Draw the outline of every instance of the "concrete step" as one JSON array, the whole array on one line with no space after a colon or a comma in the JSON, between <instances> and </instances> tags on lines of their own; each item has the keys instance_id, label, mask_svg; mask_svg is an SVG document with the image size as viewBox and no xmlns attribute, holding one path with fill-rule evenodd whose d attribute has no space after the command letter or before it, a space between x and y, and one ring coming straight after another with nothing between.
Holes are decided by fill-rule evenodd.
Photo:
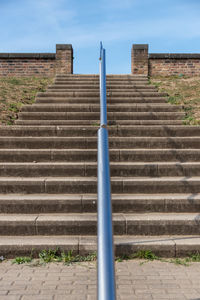
<instances>
[{"instance_id":1,"label":"concrete step","mask_svg":"<svg viewBox=\"0 0 200 300\"><path fill-rule=\"evenodd\" d=\"M36 97L36 104L40 103L41 104L46 104L50 103L55 104L66 104L70 103L75 104L97 104L101 103L99 97L95 98L60 98L52 97L47 98L41 97ZM144 98L140 97L136 97L134 98L123 98L107 99L107 104L142 104L149 103L149 104L153 103L157 103L159 104L168 102L166 101L168 100L164 97L152 97Z\"/></svg>"},{"instance_id":2,"label":"concrete step","mask_svg":"<svg viewBox=\"0 0 200 300\"><path fill-rule=\"evenodd\" d=\"M96 235L97 229L97 217L96 213L89 213L79 214L75 213L67 214L61 214L0 214L0 223L1 235L9 236L10 235L64 235ZM117 214L116 212L113 216L113 229L115 235L141 235L145 236L163 235L200 235L199 217L199 213L149 213L139 214L135 213L129 214Z\"/></svg>"},{"instance_id":3,"label":"concrete step","mask_svg":"<svg viewBox=\"0 0 200 300\"><path fill-rule=\"evenodd\" d=\"M99 120L99 112L20 112L18 117L22 120L90 120ZM173 120L183 120L185 113L183 112L157 112L151 111L153 112L108 112L107 116L109 121L118 120Z\"/></svg>"},{"instance_id":4,"label":"concrete step","mask_svg":"<svg viewBox=\"0 0 200 300\"><path fill-rule=\"evenodd\" d=\"M119 83L119 84L123 82L124 83L129 84L134 82L138 83L139 82L147 84L149 84L149 81L147 77L137 76L107 76L106 79L107 84L114 83ZM80 82L95 83L99 84L99 76L70 76L56 76L54 82L62 82L60 81L67 82L76 83Z\"/></svg>"},{"instance_id":5,"label":"concrete step","mask_svg":"<svg viewBox=\"0 0 200 300\"><path fill-rule=\"evenodd\" d=\"M88 126L90 125L95 126L99 126L99 120L71 120L24 120L18 119L14 121L16 125L25 125L30 126L35 125L39 126L56 125L81 125ZM142 125L140 126L149 125L153 126L160 125L183 125L183 120L179 119L179 120L132 120L118 120L109 121L107 122L111 125L118 125L116 124L123 125Z\"/></svg>"},{"instance_id":6,"label":"concrete step","mask_svg":"<svg viewBox=\"0 0 200 300\"><path fill-rule=\"evenodd\" d=\"M117 125L112 127L112 126L108 127L110 136L115 135L117 129L117 135L121 137L134 136L143 137L141 136L164 137L172 137L197 136L195 137L200 136L200 127L198 126L191 126L181 125L183 126L177 125L159 125L151 127L147 126L135 126L127 125L125 126L121 125ZM88 132L90 131L87 128Z\"/></svg>"},{"instance_id":7,"label":"concrete step","mask_svg":"<svg viewBox=\"0 0 200 300\"><path fill-rule=\"evenodd\" d=\"M0 163L0 176L7 177L11 176L20 177L41 177L45 176L56 177L68 177L72 176L95 177L97 174L97 162L76 162L36 162L13 163L9 162L5 163ZM118 177L143 177L182 176L188 177L191 176L200 176L200 162L186 162L182 163L178 162L133 162L127 161L129 162L110 162L110 168L111 176Z\"/></svg>"},{"instance_id":8,"label":"concrete step","mask_svg":"<svg viewBox=\"0 0 200 300\"><path fill-rule=\"evenodd\" d=\"M61 88L58 89L54 88L48 88L47 93L75 93L75 97L76 95L76 93L83 93L84 97L87 93L89 96L93 94L97 96L98 96L100 90L97 88L91 89L93 88L88 89L80 88L81 89L76 89L76 87L75 87L71 89ZM136 88L124 89L119 87L118 89L107 89L107 96L112 95L114 94L112 93L120 93L122 96L127 94L130 98L130 94L133 93L157 93L159 92L155 89L140 89ZM168 95L166 94L165 94L166 96Z\"/></svg>"},{"instance_id":9,"label":"concrete step","mask_svg":"<svg viewBox=\"0 0 200 300\"><path fill-rule=\"evenodd\" d=\"M131 84L133 80L137 82L140 81L143 83L144 81L148 83L148 85L152 85L153 87L153 84L150 84L150 83L147 77L143 78L136 77L130 78L108 78L107 76L106 80L106 84L109 85L115 83L127 82L127 84ZM55 77L53 83L54 83L57 81L64 81L68 83L72 83L73 85L73 81L76 85L76 83L80 82L84 84L88 82L94 83L95 84L99 84L100 80L99 78L63 78Z\"/></svg>"},{"instance_id":10,"label":"concrete step","mask_svg":"<svg viewBox=\"0 0 200 300\"><path fill-rule=\"evenodd\" d=\"M99 79L99 74L56 74L56 77L54 78L60 78L75 79L90 79L88 78L95 79ZM147 79L148 77L143 75L139 75L125 74L107 74L106 77L106 79Z\"/></svg>"},{"instance_id":11,"label":"concrete step","mask_svg":"<svg viewBox=\"0 0 200 300\"><path fill-rule=\"evenodd\" d=\"M55 194L64 193L68 193L72 194L77 193L97 193L97 181L96 177L64 177L0 177L0 193L25 193L29 194L34 193L51 193ZM111 186L113 194L130 193L138 194L183 193L200 193L200 177L177 177L126 177L128 178L120 177L111 177Z\"/></svg>"},{"instance_id":12,"label":"concrete step","mask_svg":"<svg viewBox=\"0 0 200 300\"><path fill-rule=\"evenodd\" d=\"M0 149L7 149L9 148L13 149L17 148L38 149L74 149L72 148L81 149L95 149L97 146L97 137L43 137L41 140L41 137L12 137L7 136L3 137L0 137ZM136 137L109 137L109 145L111 149L130 149L134 148L151 149L190 149L200 149L200 137Z\"/></svg>"},{"instance_id":13,"label":"concrete step","mask_svg":"<svg viewBox=\"0 0 200 300\"><path fill-rule=\"evenodd\" d=\"M86 151L83 149L0 149L0 162L30 162L34 163L43 162L87 162L97 162L97 149L89 149ZM200 162L200 153L199 149L127 149L110 149L110 161L117 162L158 162Z\"/></svg>"},{"instance_id":14,"label":"concrete step","mask_svg":"<svg viewBox=\"0 0 200 300\"><path fill-rule=\"evenodd\" d=\"M108 80L107 78L106 85L109 86L113 85L117 86L130 85L141 86L139 85L151 86L148 81L147 79L130 79L132 80L126 79L114 79ZM55 79L54 84L65 85L69 85L67 84L74 85L94 85L99 86L99 79L77 79Z\"/></svg>"},{"instance_id":15,"label":"concrete step","mask_svg":"<svg viewBox=\"0 0 200 300\"><path fill-rule=\"evenodd\" d=\"M37 93L37 96L40 97L99 97L100 94L98 90L98 92L80 91L64 92L59 92L57 91L53 92L48 91L44 92L41 92ZM154 97L161 97L166 96L169 94L162 92L150 92L146 91L142 92L126 92L128 91L123 92L111 91L107 91L107 96L110 97Z\"/></svg>"},{"instance_id":16,"label":"concrete step","mask_svg":"<svg viewBox=\"0 0 200 300\"><path fill-rule=\"evenodd\" d=\"M85 85L87 84L63 84L55 83L52 85L48 86L48 91L53 90L64 90L68 91L73 90L84 90L82 91L88 90L88 91L92 90L99 91L100 88L99 85L95 84ZM131 85L133 84L126 85L128 84L120 85L120 86L116 84L113 85L109 84L111 85L107 85L107 90L111 90L116 91L114 90L124 91L129 90L142 91L140 90L149 91L155 91L159 90L154 86L148 85Z\"/></svg>"},{"instance_id":17,"label":"concrete step","mask_svg":"<svg viewBox=\"0 0 200 300\"><path fill-rule=\"evenodd\" d=\"M47 90L47 92L73 92L78 91L89 92L93 92L97 93L100 90L98 86L97 87L90 85L89 87L83 86L68 86L66 87L58 85L60 86L55 85L57 86L49 86ZM114 89L113 87L111 88L107 87L107 91L108 93L113 91L114 92L158 92L158 90L156 88L147 86L148 87L141 87L143 88L130 86L128 87L120 86L116 86Z\"/></svg>"},{"instance_id":18,"label":"concrete step","mask_svg":"<svg viewBox=\"0 0 200 300\"><path fill-rule=\"evenodd\" d=\"M88 88L94 87L99 88L99 81L92 81L74 80L55 80L51 86L70 87L77 87L82 86L84 89L87 85ZM146 88L155 89L157 88L153 85L148 84L148 82L146 81L107 81L106 84L106 86L108 89L113 88L122 87L126 86L127 88L131 87Z\"/></svg>"},{"instance_id":19,"label":"concrete step","mask_svg":"<svg viewBox=\"0 0 200 300\"><path fill-rule=\"evenodd\" d=\"M147 80L139 81L134 80L130 81L126 80L119 80L115 81L106 81L107 89L110 89L111 85L113 87L120 88L124 86L125 85L137 88L137 87L139 88L143 86L144 88L153 87L156 89L156 87L152 85L149 85L148 81ZM97 81L91 80L93 81L86 81L72 80L74 81L66 80L58 80L54 81L53 85L58 85L68 87L69 85L71 86L73 85L75 89L76 87L81 85L84 89L85 86L91 86L100 88L99 87L99 80Z\"/></svg>"},{"instance_id":20,"label":"concrete step","mask_svg":"<svg viewBox=\"0 0 200 300\"><path fill-rule=\"evenodd\" d=\"M92 253L97 252L97 239L96 235L91 236L65 235L60 236L56 235L47 236L41 235L21 236L11 235L9 236L0 236L0 251L2 255L7 258L13 258L17 256L28 256L33 252L33 257L38 257L38 255L42 250L46 250L59 248L61 252L73 251L73 255L81 255L83 256ZM168 236L162 235L152 236L114 235L115 254L116 256L132 254L141 250L150 250L158 256L166 258L167 257L173 258L174 257L188 256L190 254L195 254L200 251L200 238L196 235L172 235Z\"/></svg>"},{"instance_id":21,"label":"concrete step","mask_svg":"<svg viewBox=\"0 0 200 300\"><path fill-rule=\"evenodd\" d=\"M78 112L100 112L100 105L92 104L42 104L44 105L38 104L34 104L32 105L24 105L21 110L23 112ZM182 107L183 106L175 105L173 106L169 104L132 104L128 103L130 104L108 104L107 107L107 111L110 112L174 112L181 111Z\"/></svg>"},{"instance_id":22,"label":"concrete step","mask_svg":"<svg viewBox=\"0 0 200 300\"><path fill-rule=\"evenodd\" d=\"M109 136L116 136L125 137L129 136L134 137L134 136L141 137L143 136L148 137L173 137L200 136L200 126L195 126L177 125L155 126L151 127L147 126L137 125L133 126L129 125L125 126L121 125L108 125ZM71 126L40 126L39 128L36 126L0 126L0 136L15 136L13 137L22 136L42 136L46 137L55 136L81 136L79 137L87 136L85 137L96 136L99 126L83 126L77 125Z\"/></svg>"},{"instance_id":23,"label":"concrete step","mask_svg":"<svg viewBox=\"0 0 200 300\"><path fill-rule=\"evenodd\" d=\"M106 81L106 83L108 86L114 84L119 84L119 85L123 84L127 85L132 84L141 84L148 85L150 86L149 82L147 78L129 78L131 79L125 78L107 78ZM94 84L99 85L99 78L59 78L55 78L54 82L52 83L58 83L75 84Z\"/></svg>"},{"instance_id":24,"label":"concrete step","mask_svg":"<svg viewBox=\"0 0 200 300\"><path fill-rule=\"evenodd\" d=\"M1 214L30 214L53 213L95 213L97 210L97 194L44 194L0 194L0 208ZM190 195L192 194L152 194L148 195L144 194L112 194L112 209L114 213L136 213L159 212L166 213L173 212L184 213L199 212L200 206L200 194Z\"/></svg>"}]
</instances>

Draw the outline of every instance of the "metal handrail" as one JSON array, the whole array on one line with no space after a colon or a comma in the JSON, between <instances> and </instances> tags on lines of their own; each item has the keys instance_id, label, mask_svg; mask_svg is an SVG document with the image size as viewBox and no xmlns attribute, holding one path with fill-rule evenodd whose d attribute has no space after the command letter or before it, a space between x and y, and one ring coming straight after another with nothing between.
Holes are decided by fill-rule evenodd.
<instances>
[{"instance_id":1,"label":"metal handrail","mask_svg":"<svg viewBox=\"0 0 200 300\"><path fill-rule=\"evenodd\" d=\"M105 50L100 42L100 127L98 130L98 254L97 265L98 275L97 273L98 281L98 286L97 290L98 294L98 300L116 300L115 283L114 255L113 246L113 237L112 214L111 196L110 177L109 150L108 136L107 123L107 113L106 90L106 71Z\"/></svg>"}]
</instances>

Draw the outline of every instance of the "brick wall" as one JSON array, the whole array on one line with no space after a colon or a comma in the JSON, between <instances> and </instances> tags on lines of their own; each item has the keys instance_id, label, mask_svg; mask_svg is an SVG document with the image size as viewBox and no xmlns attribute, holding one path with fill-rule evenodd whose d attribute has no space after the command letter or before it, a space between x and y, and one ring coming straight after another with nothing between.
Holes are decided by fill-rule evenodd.
<instances>
[{"instance_id":1,"label":"brick wall","mask_svg":"<svg viewBox=\"0 0 200 300\"><path fill-rule=\"evenodd\" d=\"M0 53L0 76L52 76L56 74L62 73L71 74L73 73L73 50L72 45L64 44L56 44L56 53Z\"/></svg>"},{"instance_id":2,"label":"brick wall","mask_svg":"<svg viewBox=\"0 0 200 300\"><path fill-rule=\"evenodd\" d=\"M200 53L195 54L169 53L154 53L148 54L148 44L137 44L132 46L132 52L131 57L132 65L131 69L133 74L149 76L164 76L177 75L181 74L189 76L200 76Z\"/></svg>"},{"instance_id":3,"label":"brick wall","mask_svg":"<svg viewBox=\"0 0 200 300\"><path fill-rule=\"evenodd\" d=\"M163 76L170 75L175 75L182 74L190 76L199 76L200 74L200 54L150 54L149 57L149 75L151 76L155 76L159 75Z\"/></svg>"}]
</instances>

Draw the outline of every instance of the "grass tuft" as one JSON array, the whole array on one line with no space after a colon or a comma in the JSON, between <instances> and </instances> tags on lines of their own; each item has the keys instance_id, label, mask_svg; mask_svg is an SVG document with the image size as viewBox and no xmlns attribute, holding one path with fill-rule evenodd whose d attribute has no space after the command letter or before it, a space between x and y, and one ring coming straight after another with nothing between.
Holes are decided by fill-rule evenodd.
<instances>
[{"instance_id":1,"label":"grass tuft","mask_svg":"<svg viewBox=\"0 0 200 300\"><path fill-rule=\"evenodd\" d=\"M194 253L196 254L190 254L189 258L191 262L200 262L200 253L198 252Z\"/></svg>"},{"instance_id":2,"label":"grass tuft","mask_svg":"<svg viewBox=\"0 0 200 300\"><path fill-rule=\"evenodd\" d=\"M41 261L41 262L45 263L56 262L63 262L66 264L70 264L79 262L94 261L95 261L97 256L96 253L92 253L86 256L75 255L74 257L73 252L71 250L66 253L65 252L61 252L59 248L55 249L57 250L43 250L39 253L39 257Z\"/></svg>"},{"instance_id":3,"label":"grass tuft","mask_svg":"<svg viewBox=\"0 0 200 300\"><path fill-rule=\"evenodd\" d=\"M14 264L19 264L30 263L32 261L32 257L17 257L11 262Z\"/></svg>"},{"instance_id":4,"label":"grass tuft","mask_svg":"<svg viewBox=\"0 0 200 300\"><path fill-rule=\"evenodd\" d=\"M138 259L144 259L148 261L159 260L160 260L160 258L154 254L151 250L140 250L130 255L121 255L121 256L116 258L117 263L118 262L121 262L125 260Z\"/></svg>"},{"instance_id":5,"label":"grass tuft","mask_svg":"<svg viewBox=\"0 0 200 300\"><path fill-rule=\"evenodd\" d=\"M132 255L133 258L143 259L150 260L157 260L160 258L158 257L150 250L141 250L137 252Z\"/></svg>"},{"instance_id":6,"label":"grass tuft","mask_svg":"<svg viewBox=\"0 0 200 300\"><path fill-rule=\"evenodd\" d=\"M66 253L62 251L58 248L55 249L43 250L38 254L38 259L33 260L33 249L30 256L21 257L17 257L11 262L14 264L31 264L31 266L40 266L47 263L58 262L62 262L66 265L70 265L75 263L86 262L92 262L97 260L97 255L95 252L89 254L85 256L77 255L73 255L73 251L70 250ZM182 258L177 258L179 257L169 259L165 259L158 256L150 250L141 250L129 255L124 254L115 258L116 263L121 262L128 260L139 259L144 260L139 264L141 265L147 262L157 260L161 262L166 262L184 266L190 266L190 263L200 262L200 253L198 252L190 254L186 257ZM6 259L2 256L0 259L0 263Z\"/></svg>"},{"instance_id":7,"label":"grass tuft","mask_svg":"<svg viewBox=\"0 0 200 300\"><path fill-rule=\"evenodd\" d=\"M39 253L39 257L41 261L46 263L53 262L58 262L62 261L60 250L58 248L54 250L49 249L51 250L43 250Z\"/></svg>"}]
</instances>

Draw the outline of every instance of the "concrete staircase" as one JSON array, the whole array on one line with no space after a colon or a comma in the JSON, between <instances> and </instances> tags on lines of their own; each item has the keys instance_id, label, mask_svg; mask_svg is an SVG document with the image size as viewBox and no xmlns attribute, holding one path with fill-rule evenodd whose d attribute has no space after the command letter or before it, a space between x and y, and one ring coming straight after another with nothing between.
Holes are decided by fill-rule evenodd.
<instances>
[{"instance_id":1,"label":"concrete staircase","mask_svg":"<svg viewBox=\"0 0 200 300\"><path fill-rule=\"evenodd\" d=\"M0 255L10 256L29 254L35 248L35 254L42 249L59 247L66 251L70 250L83 255L96 249L97 218L96 213L97 193L97 132L99 121L99 77L95 75L57 75L54 83L45 93L38 93L35 105L24 105L15 126L0 127ZM166 104L166 94L158 92L156 88L148 84L147 77L128 75L107 75L107 89L112 191L114 234L115 233L116 254L127 254L140 249L149 249L162 256L177 256L200 250L200 217L199 213L200 201L200 127L182 125L183 113L180 106Z\"/></svg>"}]
</instances>

